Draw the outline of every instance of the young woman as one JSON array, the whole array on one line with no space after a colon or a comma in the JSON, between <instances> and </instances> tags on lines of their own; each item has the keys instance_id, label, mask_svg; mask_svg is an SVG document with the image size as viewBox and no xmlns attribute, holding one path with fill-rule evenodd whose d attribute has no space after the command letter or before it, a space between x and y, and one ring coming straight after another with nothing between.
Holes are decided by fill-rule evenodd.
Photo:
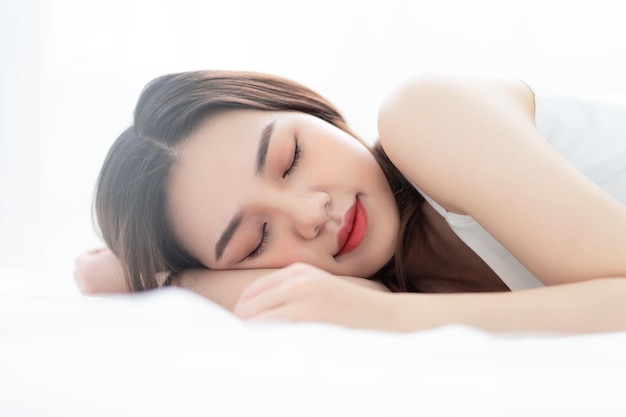
<instances>
[{"instance_id":1,"label":"young woman","mask_svg":"<svg viewBox=\"0 0 626 417\"><path fill-rule=\"evenodd\" d=\"M246 319L334 322L345 326L397 331L413 331L456 322L495 331L602 331L626 329L626 108L512 80L425 76L406 83L386 99L379 112L379 142L372 150L351 133L340 114L328 101L301 85L270 75L237 72L207 71L162 76L146 86L135 109L134 122L114 143L101 170L96 197L97 217L107 248L78 257L76 278L84 292L135 291L175 284L199 292Z\"/></svg>"}]
</instances>

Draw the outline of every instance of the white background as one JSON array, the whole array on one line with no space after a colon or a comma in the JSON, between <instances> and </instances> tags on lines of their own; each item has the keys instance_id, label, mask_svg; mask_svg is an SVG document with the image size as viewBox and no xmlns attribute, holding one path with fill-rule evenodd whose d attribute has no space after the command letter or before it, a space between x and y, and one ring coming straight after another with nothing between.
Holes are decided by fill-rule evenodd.
<instances>
[{"instance_id":1,"label":"white background","mask_svg":"<svg viewBox=\"0 0 626 417\"><path fill-rule=\"evenodd\" d=\"M170 1L0 0L0 268L41 269L64 272L60 276L69 277L75 254L100 244L91 222L91 204L94 184L106 151L118 134L131 123L131 113L141 88L148 80L165 73L198 69L240 69L277 73L310 86L335 102L358 133L367 139L376 138L375 111L384 93L410 75L425 71L466 72L514 76L594 94L616 94L626 97L626 18L621 1L531 0L460 0L374 1L358 0L266 1L242 0Z\"/></svg>"}]
</instances>

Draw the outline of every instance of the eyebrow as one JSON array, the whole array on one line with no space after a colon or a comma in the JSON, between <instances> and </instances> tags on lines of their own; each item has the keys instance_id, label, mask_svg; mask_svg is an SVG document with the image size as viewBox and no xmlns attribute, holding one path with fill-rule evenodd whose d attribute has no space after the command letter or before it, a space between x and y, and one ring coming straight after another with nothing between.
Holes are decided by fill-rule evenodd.
<instances>
[{"instance_id":1,"label":"eyebrow","mask_svg":"<svg viewBox=\"0 0 626 417\"><path fill-rule=\"evenodd\" d=\"M269 146L276 120L272 120L264 127L261 133L257 154L255 168L256 175L263 175L266 163ZM227 246L242 222L243 218L243 213L240 212L235 215L221 235L215 247L215 253L216 261L220 261Z\"/></svg>"},{"instance_id":2,"label":"eyebrow","mask_svg":"<svg viewBox=\"0 0 626 417\"><path fill-rule=\"evenodd\" d=\"M276 120L273 120L267 124L262 131L257 152L256 164L255 168L255 172L257 176L263 175L266 163L269 146L271 138L274 128Z\"/></svg>"},{"instance_id":3,"label":"eyebrow","mask_svg":"<svg viewBox=\"0 0 626 417\"><path fill-rule=\"evenodd\" d=\"M230 222L220 237L217 243L215 248L215 252L216 260L220 261L226 247L232 238L235 232L240 225L243 219L243 213L238 213Z\"/></svg>"}]
</instances>

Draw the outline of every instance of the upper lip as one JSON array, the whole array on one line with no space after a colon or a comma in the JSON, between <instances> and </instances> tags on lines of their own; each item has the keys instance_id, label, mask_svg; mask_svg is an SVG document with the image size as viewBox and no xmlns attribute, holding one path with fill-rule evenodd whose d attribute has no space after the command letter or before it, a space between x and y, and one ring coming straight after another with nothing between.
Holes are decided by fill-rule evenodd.
<instances>
[{"instance_id":1,"label":"upper lip","mask_svg":"<svg viewBox=\"0 0 626 417\"><path fill-rule=\"evenodd\" d=\"M346 212L344 216L344 220L338 232L337 237L337 251L335 255L340 252L345 245L348 239L353 228L355 219L356 211L357 201L355 201Z\"/></svg>"}]
</instances>

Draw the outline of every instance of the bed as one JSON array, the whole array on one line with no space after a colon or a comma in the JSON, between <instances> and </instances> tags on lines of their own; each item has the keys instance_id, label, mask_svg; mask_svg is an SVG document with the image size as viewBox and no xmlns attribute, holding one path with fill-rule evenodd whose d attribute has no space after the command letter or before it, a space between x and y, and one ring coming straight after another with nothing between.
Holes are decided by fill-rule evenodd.
<instances>
[{"instance_id":1,"label":"bed","mask_svg":"<svg viewBox=\"0 0 626 417\"><path fill-rule=\"evenodd\" d=\"M527 334L491 334L463 326L450 326L409 335L346 329L326 324L244 324L213 303L185 290L172 288L131 296L81 297L73 287L70 275L31 271L0 269L1 282L19 283L0 290L0 416L415 416L626 416L623 394L626 384L626 332L585 335ZM40 281L57 284L31 285Z\"/></svg>"}]
</instances>

